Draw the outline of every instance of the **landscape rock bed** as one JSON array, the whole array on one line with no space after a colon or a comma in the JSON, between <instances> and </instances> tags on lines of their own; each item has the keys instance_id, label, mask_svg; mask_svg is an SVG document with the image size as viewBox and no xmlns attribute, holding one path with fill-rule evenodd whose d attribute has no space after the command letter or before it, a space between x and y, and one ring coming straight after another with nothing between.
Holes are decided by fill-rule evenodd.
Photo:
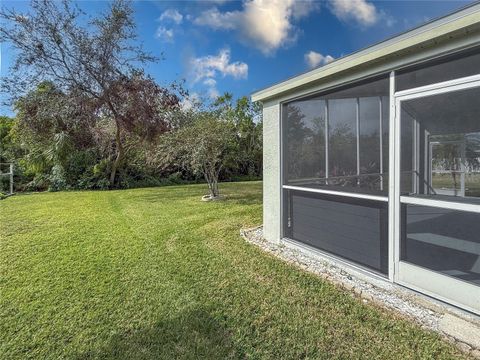
<instances>
[{"instance_id":1,"label":"landscape rock bed","mask_svg":"<svg viewBox=\"0 0 480 360\"><path fill-rule=\"evenodd\" d=\"M263 226L249 229L243 229L239 232L245 240L258 246L265 251L299 267L309 272L316 274L337 285L351 292L353 296L358 296L366 303L371 302L382 307L393 310L417 323L424 328L435 331L450 341L456 344L460 350L480 359L480 322L478 318L465 313L400 286L384 280L371 279L373 281L366 281L358 276L352 271L326 259L321 258L310 253L296 249L283 242L275 243L265 240L263 236Z\"/></svg>"}]
</instances>

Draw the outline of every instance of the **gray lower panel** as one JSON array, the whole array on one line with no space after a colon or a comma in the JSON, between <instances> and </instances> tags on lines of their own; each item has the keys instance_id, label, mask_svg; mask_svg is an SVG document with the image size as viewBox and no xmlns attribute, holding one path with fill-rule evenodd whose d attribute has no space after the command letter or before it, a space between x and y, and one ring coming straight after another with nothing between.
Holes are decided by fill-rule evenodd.
<instances>
[{"instance_id":1,"label":"gray lower panel","mask_svg":"<svg viewBox=\"0 0 480 360\"><path fill-rule=\"evenodd\" d=\"M480 214L460 211L423 206L409 205L402 204L402 219L401 260L441 273L448 276L480 286Z\"/></svg>"},{"instance_id":2,"label":"gray lower panel","mask_svg":"<svg viewBox=\"0 0 480 360\"><path fill-rule=\"evenodd\" d=\"M388 221L387 204L383 202L340 197L290 190L285 190L284 232L285 236L357 263L385 274L388 272Z\"/></svg>"}]
</instances>

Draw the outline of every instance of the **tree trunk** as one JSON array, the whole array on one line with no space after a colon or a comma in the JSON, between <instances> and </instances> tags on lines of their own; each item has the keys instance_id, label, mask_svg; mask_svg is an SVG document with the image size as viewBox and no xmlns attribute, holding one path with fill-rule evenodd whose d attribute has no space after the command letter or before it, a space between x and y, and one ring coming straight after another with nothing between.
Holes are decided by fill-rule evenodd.
<instances>
[{"instance_id":1,"label":"tree trunk","mask_svg":"<svg viewBox=\"0 0 480 360\"><path fill-rule=\"evenodd\" d=\"M215 170L210 170L206 169L204 173L205 180L207 181L208 186L210 194L210 197L213 198L217 197L219 195L218 186L218 176L216 176L216 174Z\"/></svg>"},{"instance_id":2,"label":"tree trunk","mask_svg":"<svg viewBox=\"0 0 480 360\"><path fill-rule=\"evenodd\" d=\"M117 121L116 123L116 136L115 138L117 151L117 155L114 162L112 166L110 177L110 186L113 187L115 183L115 181L116 173L120 166L124 156L124 149L121 140L120 126L119 125Z\"/></svg>"},{"instance_id":3,"label":"tree trunk","mask_svg":"<svg viewBox=\"0 0 480 360\"><path fill-rule=\"evenodd\" d=\"M213 179L212 182L212 196L215 197L213 198L218 197L219 193L218 188L218 181L217 179Z\"/></svg>"},{"instance_id":4,"label":"tree trunk","mask_svg":"<svg viewBox=\"0 0 480 360\"><path fill-rule=\"evenodd\" d=\"M454 187L454 195L457 196L457 174L454 172L452 172Z\"/></svg>"}]
</instances>

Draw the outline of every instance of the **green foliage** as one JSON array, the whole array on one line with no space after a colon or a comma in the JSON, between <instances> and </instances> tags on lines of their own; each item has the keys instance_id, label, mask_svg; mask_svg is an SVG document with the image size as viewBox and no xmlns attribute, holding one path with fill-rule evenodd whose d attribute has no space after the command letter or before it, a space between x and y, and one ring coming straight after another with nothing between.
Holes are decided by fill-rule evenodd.
<instances>
[{"instance_id":1,"label":"green foliage","mask_svg":"<svg viewBox=\"0 0 480 360\"><path fill-rule=\"evenodd\" d=\"M15 184L24 184L33 179L25 173L23 168L21 165L24 152L18 141L18 136L15 125L17 119L4 116L0 116L0 167L2 172L9 172L9 165L11 162L14 166L14 191L20 190L22 189ZM0 191L6 193L10 191L10 180L8 176L0 176Z\"/></svg>"},{"instance_id":2,"label":"green foliage","mask_svg":"<svg viewBox=\"0 0 480 360\"><path fill-rule=\"evenodd\" d=\"M18 121L23 137L29 148L28 171L35 173L48 173L56 164L65 168L72 152L92 147L91 140L98 141L109 148L101 148L103 159L106 151L111 161L109 178L111 187L118 186L118 172L128 165L128 146L133 142L150 141L170 128L169 118L172 112L180 108L180 95L185 93L179 84L173 83L167 87L160 86L155 80L143 71L146 64L155 62L157 58L145 52L137 38L134 17L133 5L130 1L112 0L104 11L89 16L71 1L40 0L31 2L30 6L20 12L14 8L0 7L0 41L11 44L14 56L11 67L0 83L0 88L16 106ZM106 124L110 130L102 134L99 128ZM58 183L58 170L52 181L63 187L62 181Z\"/></svg>"},{"instance_id":3,"label":"green foliage","mask_svg":"<svg viewBox=\"0 0 480 360\"><path fill-rule=\"evenodd\" d=\"M204 177L209 187L210 197L215 198L219 196L218 184L220 172L229 164L234 164L237 157L237 152L238 144L235 137L235 127L233 123L220 117L215 112L205 112L192 113L192 119L190 123L163 136L156 150L155 160L162 166L170 165L172 162L180 168L190 171L194 174Z\"/></svg>"},{"instance_id":4,"label":"green foliage","mask_svg":"<svg viewBox=\"0 0 480 360\"><path fill-rule=\"evenodd\" d=\"M261 176L262 144L262 126L259 109L249 102L248 98L241 98L233 106L230 94L225 94L210 109L201 111L197 109L171 112L171 130L165 134L160 134L155 138L156 146L152 146L151 139L147 141L123 133L124 161L116 176L116 188L127 188L169 185L205 181L211 185L211 192L218 195L217 182L238 179L257 179ZM111 188L110 177L116 154L115 130L108 119L92 121L77 111L75 106L68 100L69 96L49 82L44 82L16 102L17 117L13 118L0 117L0 137L1 141L0 155L3 161L13 161L15 165L15 191L56 191L80 189L89 190Z\"/></svg>"},{"instance_id":5,"label":"green foliage","mask_svg":"<svg viewBox=\"0 0 480 360\"><path fill-rule=\"evenodd\" d=\"M253 103L246 97L239 98L234 105L232 94L227 93L217 98L213 105L213 111L219 118L223 118L228 122L232 123L235 129L236 145L236 163L230 165L235 167L234 171L231 175L236 176L240 175L252 177L261 177L262 173L262 157L263 159L262 145L263 127L261 114L262 113L261 103Z\"/></svg>"},{"instance_id":6,"label":"green foliage","mask_svg":"<svg viewBox=\"0 0 480 360\"><path fill-rule=\"evenodd\" d=\"M41 173L37 173L39 174L35 174L35 175L31 181L23 185L23 190L28 191L43 191L48 189L50 185L50 176L47 174Z\"/></svg>"},{"instance_id":7,"label":"green foliage","mask_svg":"<svg viewBox=\"0 0 480 360\"><path fill-rule=\"evenodd\" d=\"M184 113L184 118L181 125L159 139L158 144L150 154L150 162L158 165L161 170L176 168L194 175L203 177L209 186L210 197L214 198L219 195L218 186L218 180L247 179L257 179L261 176L262 168L262 131L261 110L259 106L251 103L247 97L239 98L234 105L232 94L226 93L217 99L208 110L196 109Z\"/></svg>"},{"instance_id":8,"label":"green foliage","mask_svg":"<svg viewBox=\"0 0 480 360\"><path fill-rule=\"evenodd\" d=\"M4 116L0 116L0 163L7 163L12 162L15 157L16 151L17 150L14 143L14 134L13 130L15 119Z\"/></svg>"},{"instance_id":9,"label":"green foliage","mask_svg":"<svg viewBox=\"0 0 480 360\"><path fill-rule=\"evenodd\" d=\"M50 191L57 191L66 190L67 188L67 183L65 179L65 172L62 166L58 165L53 165L52 170L49 180L50 180L50 185L48 189Z\"/></svg>"},{"instance_id":10,"label":"green foliage","mask_svg":"<svg viewBox=\"0 0 480 360\"><path fill-rule=\"evenodd\" d=\"M12 65L0 84L1 91L6 93L16 112L16 119L0 118L0 161L14 162L16 190L47 190L125 188L140 186L152 186L198 180L201 175L209 183L212 194L218 193L215 185L218 181L241 177L255 178L261 176L262 160L262 129L259 105L252 104L246 96L233 102L233 96L227 93L217 99L206 112L206 105L199 111L195 102L193 112L182 109L182 97L187 95L180 82L174 82L165 87L161 86L142 69L159 59L145 52L137 39L134 8L130 1L112 0L104 10L89 17L78 5L69 1L35 0L26 9L0 8L0 42L9 43L14 51ZM184 148L175 142L178 154L167 151L160 166L151 160L151 144L166 143L182 134L188 141ZM193 148L197 136L202 140ZM169 132L164 141L160 139L165 132Z\"/></svg>"}]
</instances>

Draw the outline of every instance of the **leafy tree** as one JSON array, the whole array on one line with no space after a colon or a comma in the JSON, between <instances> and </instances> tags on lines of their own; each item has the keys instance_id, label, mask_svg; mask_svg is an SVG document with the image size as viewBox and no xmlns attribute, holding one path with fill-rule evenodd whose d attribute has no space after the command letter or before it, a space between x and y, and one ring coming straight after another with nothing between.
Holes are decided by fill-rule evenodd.
<instances>
[{"instance_id":1,"label":"leafy tree","mask_svg":"<svg viewBox=\"0 0 480 360\"><path fill-rule=\"evenodd\" d=\"M6 163L13 162L15 155L15 146L13 140L13 133L14 119L6 116L0 116L0 163Z\"/></svg>"},{"instance_id":2,"label":"leafy tree","mask_svg":"<svg viewBox=\"0 0 480 360\"><path fill-rule=\"evenodd\" d=\"M61 106L50 107L37 106L33 116L41 114L43 119L54 122L58 118L64 119L64 108L79 110L76 114L79 118L71 118L70 121L85 121L110 120L115 131L115 147L110 172L110 184L114 184L117 172L124 162L126 153L125 142L128 135L137 135L142 139L152 139L156 135L168 129L168 109L177 107L179 102L175 92L180 89L176 86L168 90L157 85L138 68L157 59L144 51L137 43L133 13L130 3L120 0L111 3L107 12L85 21L83 12L66 0L59 2L52 0L31 0L31 12L19 13L12 9L1 9L0 14L0 41L9 43L14 47L16 56L8 77L2 79L2 90L10 94L12 102L22 98L37 84L47 80L53 84L56 91L69 97L61 96ZM24 116L31 116L30 112L24 110Z\"/></svg>"},{"instance_id":3,"label":"leafy tree","mask_svg":"<svg viewBox=\"0 0 480 360\"><path fill-rule=\"evenodd\" d=\"M88 126L93 125L88 117L89 111L84 111L82 104L75 104L70 97L59 89L52 82L43 82L34 90L29 92L15 103L15 109L17 113L16 129L18 134L18 139L28 152L26 157L34 171L42 172L55 164L63 165L74 148L86 148L92 145L92 141ZM73 99L78 99L73 95Z\"/></svg>"},{"instance_id":4,"label":"leafy tree","mask_svg":"<svg viewBox=\"0 0 480 360\"><path fill-rule=\"evenodd\" d=\"M216 199L220 196L218 185L220 173L225 166L233 161L236 155L234 150L236 145L235 130L231 123L212 112L194 112L190 112L191 119L189 123L162 136L159 143L154 151L152 161L156 162L159 167L169 166L172 163L183 169L191 171L204 177L208 185L210 199Z\"/></svg>"},{"instance_id":5,"label":"leafy tree","mask_svg":"<svg viewBox=\"0 0 480 360\"><path fill-rule=\"evenodd\" d=\"M240 173L251 176L257 176L261 175L263 154L262 149L262 109L260 103L253 103L246 97L241 97L234 102L232 93L227 92L217 98L213 104L213 109L214 113L232 123L235 128L237 144L237 158L236 165Z\"/></svg>"},{"instance_id":6,"label":"leafy tree","mask_svg":"<svg viewBox=\"0 0 480 360\"><path fill-rule=\"evenodd\" d=\"M34 90L29 92L15 103L15 108L17 115L14 128L16 136L15 141L24 151L22 158L21 165L26 174L38 179L42 178L45 185L39 188L46 187L48 182L57 182L55 189L59 190L67 187L65 170L72 156L80 151L86 151L95 146L95 141L92 135L91 130L95 123L90 116L91 111L85 109L89 104L88 99L64 93L51 82L43 82ZM39 187L32 184L34 189Z\"/></svg>"},{"instance_id":7,"label":"leafy tree","mask_svg":"<svg viewBox=\"0 0 480 360\"><path fill-rule=\"evenodd\" d=\"M9 163L14 163L14 184L17 191L22 188L18 185L30 180L24 176L21 165L21 160L25 153L18 142L18 136L16 127L17 119L6 116L0 116L0 172L9 172ZM8 190L10 185L8 176L0 176L0 192Z\"/></svg>"}]
</instances>

